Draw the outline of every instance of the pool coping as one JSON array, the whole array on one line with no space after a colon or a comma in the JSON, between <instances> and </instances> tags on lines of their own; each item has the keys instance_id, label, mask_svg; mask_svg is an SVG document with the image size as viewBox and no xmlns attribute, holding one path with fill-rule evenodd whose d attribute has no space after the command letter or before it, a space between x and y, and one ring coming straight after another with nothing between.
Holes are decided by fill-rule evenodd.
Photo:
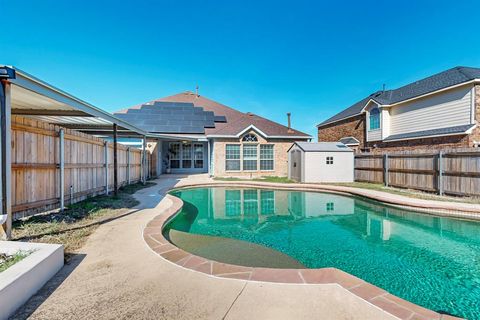
<instances>
[{"instance_id":1,"label":"pool coping","mask_svg":"<svg viewBox=\"0 0 480 320\"><path fill-rule=\"evenodd\" d=\"M376 307L400 319L462 319L452 316L438 313L395 296L380 288L348 273L336 268L304 269L283 269L240 266L211 260L192 254L177 247L163 236L163 227L183 208L183 200L166 193L165 198L171 201L171 205L148 222L143 230L143 238L150 249L164 259L180 267L211 276L219 278L259 282L268 282L286 284L301 284L308 285L331 284L338 285L358 297ZM207 186L221 186L218 184L207 184L183 185L174 189L180 189ZM242 187L242 185L229 183L228 186L237 187ZM251 183L243 186L253 186Z\"/></svg>"},{"instance_id":2,"label":"pool coping","mask_svg":"<svg viewBox=\"0 0 480 320\"><path fill-rule=\"evenodd\" d=\"M252 181L237 181L233 182L217 181L211 181L213 182L181 183L173 188L169 191L184 189L202 187L228 187L257 188L314 192L329 192L363 197L371 200L378 201L393 207L412 210L431 215L443 217L452 217L462 219L480 221L480 204L475 204L421 199L387 193L381 191L351 187L316 184L282 183L276 183Z\"/></svg>"}]
</instances>

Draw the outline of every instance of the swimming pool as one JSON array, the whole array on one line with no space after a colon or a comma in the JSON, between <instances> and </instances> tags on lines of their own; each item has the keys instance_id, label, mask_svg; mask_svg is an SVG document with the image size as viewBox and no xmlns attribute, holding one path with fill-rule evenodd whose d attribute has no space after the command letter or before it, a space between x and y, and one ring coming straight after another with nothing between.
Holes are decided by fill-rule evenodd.
<instances>
[{"instance_id":1,"label":"swimming pool","mask_svg":"<svg viewBox=\"0 0 480 320\"><path fill-rule=\"evenodd\" d=\"M252 243L261 248L267 248L280 255L278 268L289 259L307 268L335 267L363 279L400 297L433 310L473 319L480 319L480 223L433 216L387 206L381 203L360 198L327 193L215 187L180 190L171 193L184 201L184 206L179 214L165 226L164 233L173 243L182 248L186 242L179 241L178 233L201 237L239 240L239 243ZM233 254L228 250L216 253L217 260ZM215 241L207 241L202 244L205 253L205 246L215 248ZM247 263L255 263L255 257Z\"/></svg>"}]
</instances>

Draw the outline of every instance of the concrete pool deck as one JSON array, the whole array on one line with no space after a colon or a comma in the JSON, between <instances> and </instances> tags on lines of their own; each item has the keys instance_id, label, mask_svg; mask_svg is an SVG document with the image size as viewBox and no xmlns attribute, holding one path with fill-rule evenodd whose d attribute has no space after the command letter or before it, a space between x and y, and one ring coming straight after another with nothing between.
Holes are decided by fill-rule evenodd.
<instances>
[{"instance_id":1,"label":"concrete pool deck","mask_svg":"<svg viewBox=\"0 0 480 320\"><path fill-rule=\"evenodd\" d=\"M146 224L159 215L167 215L173 201L164 194L172 187L208 183L234 185L230 183L214 181L203 175L184 178L173 176L165 176L155 181L158 185L138 191L134 196L142 203L129 214L100 226L90 238L70 264L65 266L45 287L17 312L14 318L51 319L114 319L122 318L145 319L356 319L399 319L337 284L289 284L221 278L181 267L159 256L147 246L142 236ZM412 312L407 316L404 309L397 310L411 319L428 319Z\"/></svg>"}]
</instances>

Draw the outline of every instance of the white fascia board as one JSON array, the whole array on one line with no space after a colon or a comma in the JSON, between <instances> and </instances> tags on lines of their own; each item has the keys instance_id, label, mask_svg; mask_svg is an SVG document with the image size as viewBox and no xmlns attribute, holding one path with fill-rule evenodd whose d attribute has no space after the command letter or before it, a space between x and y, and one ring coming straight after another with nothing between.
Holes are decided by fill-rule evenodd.
<instances>
[{"instance_id":1,"label":"white fascia board","mask_svg":"<svg viewBox=\"0 0 480 320\"><path fill-rule=\"evenodd\" d=\"M65 104L75 109L79 110L96 117L103 119L121 126L142 135L148 135L148 132L145 131L117 118L109 113L63 91L29 74L19 69L12 67L16 72L16 79L11 79L10 82L15 85Z\"/></svg>"},{"instance_id":2,"label":"white fascia board","mask_svg":"<svg viewBox=\"0 0 480 320\"><path fill-rule=\"evenodd\" d=\"M365 113L366 111L367 106L371 103L371 102L376 104L378 108L383 107L385 106L383 105L382 105L373 99L369 99L365 104L361 110L360 113Z\"/></svg>"},{"instance_id":3,"label":"white fascia board","mask_svg":"<svg viewBox=\"0 0 480 320\"><path fill-rule=\"evenodd\" d=\"M250 125L244 129L237 134L237 137L239 137L243 134L250 130L253 130L257 132L265 138L269 136L255 126L254 125Z\"/></svg>"}]
</instances>

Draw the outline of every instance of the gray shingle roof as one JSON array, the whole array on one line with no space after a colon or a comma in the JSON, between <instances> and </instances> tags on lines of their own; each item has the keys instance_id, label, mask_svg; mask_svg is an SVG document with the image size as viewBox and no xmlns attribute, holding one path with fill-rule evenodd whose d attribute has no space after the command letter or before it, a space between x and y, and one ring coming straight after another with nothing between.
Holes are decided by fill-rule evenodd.
<instances>
[{"instance_id":1,"label":"gray shingle roof","mask_svg":"<svg viewBox=\"0 0 480 320\"><path fill-rule=\"evenodd\" d=\"M367 101L371 99L381 104L393 104L432 92L476 79L480 79L480 68L463 67L458 66L401 87L393 90L379 91L374 93L363 99L346 109L319 124L319 126L354 116L360 114Z\"/></svg>"},{"instance_id":2,"label":"gray shingle roof","mask_svg":"<svg viewBox=\"0 0 480 320\"><path fill-rule=\"evenodd\" d=\"M359 140L354 137L344 137L339 140L340 142L348 146L349 145L359 145Z\"/></svg>"},{"instance_id":3,"label":"gray shingle roof","mask_svg":"<svg viewBox=\"0 0 480 320\"><path fill-rule=\"evenodd\" d=\"M316 143L308 142L295 142L295 144L299 146L303 151L308 152L352 152L354 151L343 144L339 142L320 142Z\"/></svg>"},{"instance_id":4,"label":"gray shingle roof","mask_svg":"<svg viewBox=\"0 0 480 320\"><path fill-rule=\"evenodd\" d=\"M474 126L474 124L466 124L468 125L463 125L451 127L435 129L420 131L401 134L391 135L384 139L383 141L391 141L404 139L415 138L419 138L431 136L443 135L447 135L462 134Z\"/></svg>"}]
</instances>

